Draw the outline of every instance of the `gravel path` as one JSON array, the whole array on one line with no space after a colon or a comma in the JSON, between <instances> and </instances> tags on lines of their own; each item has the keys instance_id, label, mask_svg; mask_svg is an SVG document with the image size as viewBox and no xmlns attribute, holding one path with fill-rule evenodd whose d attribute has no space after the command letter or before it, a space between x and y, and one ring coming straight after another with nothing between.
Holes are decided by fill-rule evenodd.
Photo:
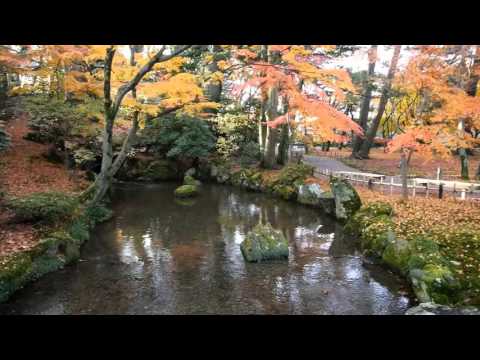
<instances>
[{"instance_id":1,"label":"gravel path","mask_svg":"<svg viewBox=\"0 0 480 360\"><path fill-rule=\"evenodd\" d=\"M308 155L304 155L303 158L304 162L318 169L323 169L323 170L327 169L331 171L344 171L362 173L366 173L362 171L349 166L345 164L338 160L333 159L333 158L317 156ZM400 183L401 181L400 176L394 176L394 183ZM386 175L384 179L387 183L391 181L392 176L388 176Z\"/></svg>"}]
</instances>

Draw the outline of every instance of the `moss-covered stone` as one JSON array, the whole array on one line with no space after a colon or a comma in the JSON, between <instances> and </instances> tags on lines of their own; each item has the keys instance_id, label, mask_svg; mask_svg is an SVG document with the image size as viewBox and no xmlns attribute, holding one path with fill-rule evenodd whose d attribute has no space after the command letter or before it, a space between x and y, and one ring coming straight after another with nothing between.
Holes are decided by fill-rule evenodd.
<instances>
[{"instance_id":1,"label":"moss-covered stone","mask_svg":"<svg viewBox=\"0 0 480 360\"><path fill-rule=\"evenodd\" d=\"M450 269L445 265L429 263L425 265L422 269L414 269L410 270L410 277L414 291L420 302L433 302L441 304L455 304L459 299L459 295L460 285L453 275Z\"/></svg>"},{"instance_id":2,"label":"moss-covered stone","mask_svg":"<svg viewBox=\"0 0 480 360\"><path fill-rule=\"evenodd\" d=\"M281 231L273 229L273 227L269 224L264 225L258 224L246 235L245 240L240 244L241 251L247 262L260 262L265 260L282 259L288 258L289 254L288 242L287 240Z\"/></svg>"},{"instance_id":3,"label":"moss-covered stone","mask_svg":"<svg viewBox=\"0 0 480 360\"><path fill-rule=\"evenodd\" d=\"M352 185L343 179L333 177L330 181L331 189L335 199L335 212L336 218L340 221L345 222L353 216L355 212L359 210L361 206L361 202L360 198L358 194Z\"/></svg>"},{"instance_id":4,"label":"moss-covered stone","mask_svg":"<svg viewBox=\"0 0 480 360\"><path fill-rule=\"evenodd\" d=\"M383 252L382 259L390 268L404 275L408 274L408 264L411 254L411 248L410 243L406 240L393 237L393 239L389 239L388 243Z\"/></svg>"},{"instance_id":5,"label":"moss-covered stone","mask_svg":"<svg viewBox=\"0 0 480 360\"><path fill-rule=\"evenodd\" d=\"M297 197L297 201L302 204L318 207L320 207L320 198L324 192L321 188L319 184L314 183L312 184L305 184L298 186L297 193L298 193Z\"/></svg>"},{"instance_id":6,"label":"moss-covered stone","mask_svg":"<svg viewBox=\"0 0 480 360\"><path fill-rule=\"evenodd\" d=\"M383 253L389 242L393 242L395 235L393 230L394 226L392 219L388 216L384 215L376 216L373 221L367 226L361 229L361 244L362 248L367 254L377 256L375 257L381 258L383 255Z\"/></svg>"},{"instance_id":7,"label":"moss-covered stone","mask_svg":"<svg viewBox=\"0 0 480 360\"><path fill-rule=\"evenodd\" d=\"M198 194L198 190L196 186L194 185L182 185L176 189L174 193L176 197L183 198L187 198L195 196Z\"/></svg>"},{"instance_id":8,"label":"moss-covered stone","mask_svg":"<svg viewBox=\"0 0 480 360\"><path fill-rule=\"evenodd\" d=\"M188 185L199 186L201 185L201 182L199 181L192 177L194 176L186 175L184 178L184 185Z\"/></svg>"}]
</instances>

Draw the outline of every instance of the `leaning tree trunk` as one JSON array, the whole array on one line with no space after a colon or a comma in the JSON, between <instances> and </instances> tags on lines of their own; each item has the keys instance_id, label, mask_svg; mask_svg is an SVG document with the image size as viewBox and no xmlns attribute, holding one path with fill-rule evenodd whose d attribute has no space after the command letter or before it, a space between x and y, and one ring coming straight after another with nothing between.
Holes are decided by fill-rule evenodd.
<instances>
[{"instance_id":1,"label":"leaning tree trunk","mask_svg":"<svg viewBox=\"0 0 480 360\"><path fill-rule=\"evenodd\" d=\"M401 45L395 45L394 51L386 81L382 93L377 113L370 127L362 144L360 149L359 154L361 158L368 158L370 150L372 146L379 127L380 123L385 111L386 106L390 96L391 88L391 84L396 71L397 65L400 57Z\"/></svg>"},{"instance_id":2,"label":"leaning tree trunk","mask_svg":"<svg viewBox=\"0 0 480 360\"><path fill-rule=\"evenodd\" d=\"M359 119L359 124L364 131L366 131L367 126L373 87L372 88L372 83L373 77L375 73L375 69L377 53L377 45L372 45L369 51L369 63L367 76L364 82L363 87L364 87ZM352 157L357 157L362 143L362 137L358 136L354 136L352 147Z\"/></svg>"}]
</instances>

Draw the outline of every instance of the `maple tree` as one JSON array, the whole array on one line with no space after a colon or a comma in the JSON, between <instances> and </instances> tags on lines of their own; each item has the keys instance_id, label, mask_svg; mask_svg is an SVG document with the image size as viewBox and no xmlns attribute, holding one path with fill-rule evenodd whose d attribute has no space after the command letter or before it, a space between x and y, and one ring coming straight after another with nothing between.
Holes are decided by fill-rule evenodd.
<instances>
[{"instance_id":1,"label":"maple tree","mask_svg":"<svg viewBox=\"0 0 480 360\"><path fill-rule=\"evenodd\" d=\"M231 67L236 68L233 74L237 83L232 92L239 100L246 96L259 99L261 105L258 112L259 126L259 142L263 151L263 167L272 168L275 164L275 147L280 144L280 157L284 151L288 133L296 128L309 128L315 137L332 141L343 141L346 137L340 133L362 134L361 128L346 115L335 107L332 103L343 103L347 91L355 91L348 73L344 70L327 68L323 66L328 59L328 52L333 46L319 45L306 46L288 45L259 45L247 47L240 47L233 50L235 57Z\"/></svg>"},{"instance_id":2,"label":"maple tree","mask_svg":"<svg viewBox=\"0 0 480 360\"><path fill-rule=\"evenodd\" d=\"M163 45L157 50L153 50L144 56L137 56L134 48L130 47L130 59L120 56L116 56L117 50L116 46L108 46L102 47L106 54L104 59L103 72L104 112L105 119L102 146L102 160L101 171L94 184L95 194L92 201L96 203L104 197L111 184L113 178L122 165L131 147L138 129L140 113L147 114L151 116L158 117L181 109L184 113L191 114L201 113L203 109L217 107L216 103L205 101L201 87L194 74L181 71L182 64L187 60L179 56L193 46L172 46L167 53L167 46ZM132 124L120 152L114 160L113 155L112 137L115 121L122 106L131 113Z\"/></svg>"}]
</instances>

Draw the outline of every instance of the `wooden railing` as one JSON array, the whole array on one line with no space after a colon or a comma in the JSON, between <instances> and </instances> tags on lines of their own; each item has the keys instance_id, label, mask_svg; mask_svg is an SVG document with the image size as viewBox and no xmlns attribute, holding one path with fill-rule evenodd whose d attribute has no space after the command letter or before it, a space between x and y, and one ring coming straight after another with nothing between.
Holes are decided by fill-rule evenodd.
<instances>
[{"instance_id":1,"label":"wooden railing","mask_svg":"<svg viewBox=\"0 0 480 360\"><path fill-rule=\"evenodd\" d=\"M454 181L417 178L409 178L407 181L407 187L413 197L423 193L427 198L431 194L437 193L438 197L442 197L443 192L450 192L455 197L461 200L480 200L480 183L470 183ZM367 186L373 190L389 191L390 195L399 191L402 187L402 183L395 180L400 177L389 177L389 179L384 175L370 173L338 171L332 171L328 169L317 169L313 172L315 176L325 176L327 177L334 176L346 179L352 182Z\"/></svg>"}]
</instances>

